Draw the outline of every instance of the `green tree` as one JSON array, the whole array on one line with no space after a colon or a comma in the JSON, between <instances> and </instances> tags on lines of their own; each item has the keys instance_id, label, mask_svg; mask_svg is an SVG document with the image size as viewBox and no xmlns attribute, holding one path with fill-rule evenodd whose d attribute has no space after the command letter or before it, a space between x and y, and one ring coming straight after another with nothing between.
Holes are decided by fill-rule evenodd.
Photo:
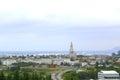
<instances>
[{"instance_id":1,"label":"green tree","mask_svg":"<svg viewBox=\"0 0 120 80\"><path fill-rule=\"evenodd\" d=\"M14 75L13 80L19 80L19 71L17 70L12 74Z\"/></svg>"},{"instance_id":2,"label":"green tree","mask_svg":"<svg viewBox=\"0 0 120 80\"><path fill-rule=\"evenodd\" d=\"M11 73L8 73L7 77L6 75L6 80L13 80L12 75Z\"/></svg>"},{"instance_id":3,"label":"green tree","mask_svg":"<svg viewBox=\"0 0 120 80\"><path fill-rule=\"evenodd\" d=\"M26 72L24 72L23 75L23 80L29 80L29 74Z\"/></svg>"},{"instance_id":4,"label":"green tree","mask_svg":"<svg viewBox=\"0 0 120 80\"><path fill-rule=\"evenodd\" d=\"M5 80L4 72L2 70L0 73L0 80Z\"/></svg>"}]
</instances>

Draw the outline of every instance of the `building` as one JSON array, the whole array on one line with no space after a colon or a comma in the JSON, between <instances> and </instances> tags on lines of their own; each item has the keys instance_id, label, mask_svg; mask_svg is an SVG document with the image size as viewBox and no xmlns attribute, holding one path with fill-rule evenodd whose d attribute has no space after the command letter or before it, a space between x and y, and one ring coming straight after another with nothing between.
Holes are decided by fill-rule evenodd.
<instances>
[{"instance_id":1,"label":"building","mask_svg":"<svg viewBox=\"0 0 120 80\"><path fill-rule=\"evenodd\" d=\"M64 64L64 60L62 59L53 59L53 64L60 65L61 65L62 61Z\"/></svg>"},{"instance_id":2,"label":"building","mask_svg":"<svg viewBox=\"0 0 120 80\"><path fill-rule=\"evenodd\" d=\"M76 73L83 72L86 70L82 70L78 69L80 70L76 70Z\"/></svg>"},{"instance_id":3,"label":"building","mask_svg":"<svg viewBox=\"0 0 120 80\"><path fill-rule=\"evenodd\" d=\"M120 80L119 72L118 74L117 72L112 70L113 71L102 71L98 72L98 80Z\"/></svg>"},{"instance_id":4,"label":"building","mask_svg":"<svg viewBox=\"0 0 120 80\"><path fill-rule=\"evenodd\" d=\"M96 63L96 61L92 61L88 64L93 65L97 64Z\"/></svg>"},{"instance_id":5,"label":"building","mask_svg":"<svg viewBox=\"0 0 120 80\"><path fill-rule=\"evenodd\" d=\"M80 64L79 60L74 60L76 61L70 61L70 65Z\"/></svg>"},{"instance_id":6,"label":"building","mask_svg":"<svg viewBox=\"0 0 120 80\"><path fill-rule=\"evenodd\" d=\"M2 65L4 65L8 66L14 64L12 63L17 63L17 61L13 59L5 59L7 60L2 60Z\"/></svg>"},{"instance_id":7,"label":"building","mask_svg":"<svg viewBox=\"0 0 120 80\"><path fill-rule=\"evenodd\" d=\"M86 62L81 62L81 66L83 67L88 65L88 63Z\"/></svg>"},{"instance_id":8,"label":"building","mask_svg":"<svg viewBox=\"0 0 120 80\"><path fill-rule=\"evenodd\" d=\"M77 57L75 52L73 48L73 43L71 42L69 55L70 57L71 58L76 59Z\"/></svg>"},{"instance_id":9,"label":"building","mask_svg":"<svg viewBox=\"0 0 120 80\"><path fill-rule=\"evenodd\" d=\"M115 62L116 64L120 64L120 58L116 61Z\"/></svg>"}]
</instances>

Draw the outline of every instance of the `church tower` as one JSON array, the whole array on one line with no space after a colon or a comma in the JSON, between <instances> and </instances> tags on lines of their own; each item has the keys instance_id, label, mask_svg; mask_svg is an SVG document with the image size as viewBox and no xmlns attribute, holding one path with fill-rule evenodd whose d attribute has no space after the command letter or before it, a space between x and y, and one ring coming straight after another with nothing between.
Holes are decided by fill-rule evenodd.
<instances>
[{"instance_id":1,"label":"church tower","mask_svg":"<svg viewBox=\"0 0 120 80\"><path fill-rule=\"evenodd\" d=\"M69 54L70 58L75 58L73 59L77 58L76 54L73 48L73 43L71 41L70 48Z\"/></svg>"}]
</instances>

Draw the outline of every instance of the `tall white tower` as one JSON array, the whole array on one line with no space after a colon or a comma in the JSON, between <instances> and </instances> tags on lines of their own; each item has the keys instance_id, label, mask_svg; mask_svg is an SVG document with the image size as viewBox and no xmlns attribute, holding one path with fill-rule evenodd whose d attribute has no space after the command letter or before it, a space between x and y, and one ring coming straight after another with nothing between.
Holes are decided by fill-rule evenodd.
<instances>
[{"instance_id":1,"label":"tall white tower","mask_svg":"<svg viewBox=\"0 0 120 80\"><path fill-rule=\"evenodd\" d=\"M73 48L73 43L71 41L70 48L69 54L70 58L77 58L76 54Z\"/></svg>"}]
</instances>

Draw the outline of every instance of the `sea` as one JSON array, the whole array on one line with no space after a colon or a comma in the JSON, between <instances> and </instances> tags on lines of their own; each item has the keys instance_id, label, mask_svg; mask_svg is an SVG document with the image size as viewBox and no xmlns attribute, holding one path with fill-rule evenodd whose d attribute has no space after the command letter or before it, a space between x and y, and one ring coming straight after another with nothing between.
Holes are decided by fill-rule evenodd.
<instances>
[{"instance_id":1,"label":"sea","mask_svg":"<svg viewBox=\"0 0 120 80\"><path fill-rule=\"evenodd\" d=\"M30 55L65 55L69 54L69 51L0 51L0 57L9 56L22 56L25 55L23 56ZM77 55L97 55L95 54L100 55L111 55L113 53L117 53L115 51L111 50L106 50L104 51L75 51Z\"/></svg>"}]
</instances>

